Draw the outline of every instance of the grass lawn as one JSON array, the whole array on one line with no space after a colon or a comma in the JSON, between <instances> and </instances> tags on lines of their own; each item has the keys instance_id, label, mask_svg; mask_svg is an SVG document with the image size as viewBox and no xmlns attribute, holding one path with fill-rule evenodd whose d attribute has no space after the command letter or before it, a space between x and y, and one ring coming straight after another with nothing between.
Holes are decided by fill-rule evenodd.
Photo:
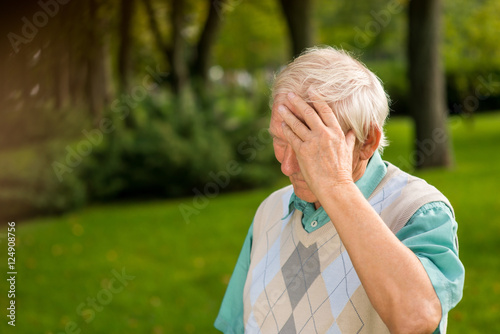
<instances>
[{"instance_id":1,"label":"grass lawn","mask_svg":"<svg viewBox=\"0 0 500 334\"><path fill-rule=\"evenodd\" d=\"M276 185L267 189L220 195L214 198L186 223L179 210L179 204L193 206L192 199L99 205L58 217L51 217L18 223L16 229L17 238L16 329L9 327L4 314L0 327L3 333L216 333L212 326L241 246L256 208L271 191L284 184L284 180L278 180ZM457 119L450 119L456 164L453 170L437 170L415 173L442 190L454 206L459 224L460 254L466 268L464 300L449 315L449 333L500 333L500 198L497 193L500 183L500 113L477 115L472 123ZM403 166L413 158L410 154L413 131L409 119L392 119L386 127L391 144L384 154L384 159ZM8 284L4 278L0 283L0 308L6 313ZM0 225L1 263L6 264L6 225Z\"/></svg>"}]
</instances>

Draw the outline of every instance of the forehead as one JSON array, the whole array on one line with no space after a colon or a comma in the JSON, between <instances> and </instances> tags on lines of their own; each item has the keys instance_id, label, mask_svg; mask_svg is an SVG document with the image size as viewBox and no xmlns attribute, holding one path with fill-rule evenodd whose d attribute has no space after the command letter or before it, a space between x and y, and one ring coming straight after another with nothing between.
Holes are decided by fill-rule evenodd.
<instances>
[{"instance_id":1,"label":"forehead","mask_svg":"<svg viewBox=\"0 0 500 334\"><path fill-rule=\"evenodd\" d=\"M273 101L271 112L271 117L270 122L269 131L273 136L278 137L282 137L282 129L281 124L283 120L281 116L277 111L279 106L282 105L286 106L289 110L291 108L291 104L286 97L286 94L282 93L276 96Z\"/></svg>"},{"instance_id":2,"label":"forehead","mask_svg":"<svg viewBox=\"0 0 500 334\"><path fill-rule=\"evenodd\" d=\"M272 135L277 136L281 136L282 130L281 124L283 120L281 116L277 110L280 105L284 105L286 107L299 119L303 122L303 117L294 110L292 105L289 101L285 93L280 93L274 98L272 106L271 115L270 126L269 130Z\"/></svg>"}]
</instances>

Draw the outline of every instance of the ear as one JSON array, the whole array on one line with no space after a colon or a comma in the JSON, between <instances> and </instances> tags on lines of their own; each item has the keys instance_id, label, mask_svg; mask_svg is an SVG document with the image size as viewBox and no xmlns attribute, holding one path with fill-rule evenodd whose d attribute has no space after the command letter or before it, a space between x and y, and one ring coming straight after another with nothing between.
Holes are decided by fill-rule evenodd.
<instances>
[{"instance_id":1,"label":"ear","mask_svg":"<svg viewBox=\"0 0 500 334\"><path fill-rule=\"evenodd\" d=\"M366 160L370 159L373 154L377 149L382 135L381 131L378 127L374 126L372 126L368 134L367 138L364 142L360 147L359 153L361 161L362 160Z\"/></svg>"}]
</instances>

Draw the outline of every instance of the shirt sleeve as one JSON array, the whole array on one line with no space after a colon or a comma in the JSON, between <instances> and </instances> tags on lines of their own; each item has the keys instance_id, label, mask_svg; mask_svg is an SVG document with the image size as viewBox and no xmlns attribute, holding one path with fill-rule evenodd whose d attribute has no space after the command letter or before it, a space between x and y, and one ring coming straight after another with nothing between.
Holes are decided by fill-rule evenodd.
<instances>
[{"instance_id":1,"label":"shirt sleeve","mask_svg":"<svg viewBox=\"0 0 500 334\"><path fill-rule=\"evenodd\" d=\"M246 237L235 267L227 288L217 317L214 324L214 327L226 334L244 333L243 312L243 292L249 268L251 251L253 236L253 221L246 236Z\"/></svg>"},{"instance_id":2,"label":"shirt sleeve","mask_svg":"<svg viewBox=\"0 0 500 334\"><path fill-rule=\"evenodd\" d=\"M423 206L412 216L408 222L396 235L408 248L414 252L424 267L430 279L441 304L442 314L441 323L434 333L446 333L447 317L448 312L462 299L465 270L458 256L457 224L448 206L442 202L432 202Z\"/></svg>"}]
</instances>

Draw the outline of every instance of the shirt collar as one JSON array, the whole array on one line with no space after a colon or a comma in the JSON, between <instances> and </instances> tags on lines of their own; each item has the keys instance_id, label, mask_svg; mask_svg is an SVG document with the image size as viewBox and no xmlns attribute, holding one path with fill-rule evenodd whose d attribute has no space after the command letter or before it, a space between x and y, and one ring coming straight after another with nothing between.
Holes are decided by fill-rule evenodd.
<instances>
[{"instance_id":1,"label":"shirt collar","mask_svg":"<svg viewBox=\"0 0 500 334\"><path fill-rule=\"evenodd\" d=\"M293 192L289 200L288 212L284 215L287 217L296 209L303 213L302 219L302 223L306 231L310 233L326 224L330 219L322 207L321 207L316 210L313 203L309 203L299 198ZM387 168L378 151L375 151L370 160L362 177L355 182L356 185L366 199L370 196L386 174Z\"/></svg>"}]
</instances>

